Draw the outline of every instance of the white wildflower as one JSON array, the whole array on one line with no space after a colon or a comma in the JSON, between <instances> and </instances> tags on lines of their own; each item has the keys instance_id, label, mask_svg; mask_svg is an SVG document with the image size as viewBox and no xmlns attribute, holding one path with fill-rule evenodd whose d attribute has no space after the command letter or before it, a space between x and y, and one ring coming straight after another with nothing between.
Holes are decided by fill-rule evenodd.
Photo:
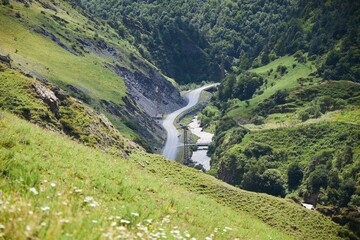
<instances>
[{"instance_id":1,"label":"white wildflower","mask_svg":"<svg viewBox=\"0 0 360 240\"><path fill-rule=\"evenodd\" d=\"M31 231L31 227L28 225L27 224L26 229L27 231Z\"/></svg>"},{"instance_id":2,"label":"white wildflower","mask_svg":"<svg viewBox=\"0 0 360 240\"><path fill-rule=\"evenodd\" d=\"M5 229L5 226L2 224L0 224L0 229Z\"/></svg>"},{"instance_id":3,"label":"white wildflower","mask_svg":"<svg viewBox=\"0 0 360 240\"><path fill-rule=\"evenodd\" d=\"M152 223L152 219L146 219L145 221L149 223Z\"/></svg>"},{"instance_id":4,"label":"white wildflower","mask_svg":"<svg viewBox=\"0 0 360 240\"><path fill-rule=\"evenodd\" d=\"M113 227L117 225L117 223L115 221L111 223L111 227Z\"/></svg>"},{"instance_id":5,"label":"white wildflower","mask_svg":"<svg viewBox=\"0 0 360 240\"><path fill-rule=\"evenodd\" d=\"M46 222L42 222L40 225L43 227L46 226Z\"/></svg>"},{"instance_id":6,"label":"white wildflower","mask_svg":"<svg viewBox=\"0 0 360 240\"><path fill-rule=\"evenodd\" d=\"M50 210L50 207L46 206L44 206L42 207L39 208L43 211L47 211Z\"/></svg>"},{"instance_id":7,"label":"white wildflower","mask_svg":"<svg viewBox=\"0 0 360 240\"><path fill-rule=\"evenodd\" d=\"M75 189L76 194L77 193L81 193L82 191L82 189Z\"/></svg>"},{"instance_id":8,"label":"white wildflower","mask_svg":"<svg viewBox=\"0 0 360 240\"><path fill-rule=\"evenodd\" d=\"M53 182L49 185L52 187L56 187L56 183Z\"/></svg>"},{"instance_id":9,"label":"white wildflower","mask_svg":"<svg viewBox=\"0 0 360 240\"><path fill-rule=\"evenodd\" d=\"M99 203L95 201L93 201L93 202L89 204L89 206L94 208L95 207L99 205Z\"/></svg>"},{"instance_id":10,"label":"white wildflower","mask_svg":"<svg viewBox=\"0 0 360 240\"><path fill-rule=\"evenodd\" d=\"M92 223L98 223L98 221L96 220L92 220Z\"/></svg>"},{"instance_id":11,"label":"white wildflower","mask_svg":"<svg viewBox=\"0 0 360 240\"><path fill-rule=\"evenodd\" d=\"M29 213L29 215L33 215L33 211L30 210Z\"/></svg>"},{"instance_id":12,"label":"white wildflower","mask_svg":"<svg viewBox=\"0 0 360 240\"><path fill-rule=\"evenodd\" d=\"M124 226L120 226L116 228L118 231L126 231L126 228Z\"/></svg>"},{"instance_id":13,"label":"white wildflower","mask_svg":"<svg viewBox=\"0 0 360 240\"><path fill-rule=\"evenodd\" d=\"M231 231L232 229L233 228L227 227L225 225L224 229Z\"/></svg>"},{"instance_id":14,"label":"white wildflower","mask_svg":"<svg viewBox=\"0 0 360 240\"><path fill-rule=\"evenodd\" d=\"M47 183L49 181L45 179L45 180L42 181L45 183Z\"/></svg>"},{"instance_id":15,"label":"white wildflower","mask_svg":"<svg viewBox=\"0 0 360 240\"><path fill-rule=\"evenodd\" d=\"M31 188L28 190L34 194L34 195L38 195L38 190L37 192L36 188Z\"/></svg>"},{"instance_id":16,"label":"white wildflower","mask_svg":"<svg viewBox=\"0 0 360 240\"><path fill-rule=\"evenodd\" d=\"M60 221L58 222L63 223L69 223L71 221L67 219L60 219Z\"/></svg>"},{"instance_id":17,"label":"white wildflower","mask_svg":"<svg viewBox=\"0 0 360 240\"><path fill-rule=\"evenodd\" d=\"M91 196L86 196L84 202L88 203L93 201L95 199Z\"/></svg>"},{"instance_id":18,"label":"white wildflower","mask_svg":"<svg viewBox=\"0 0 360 240\"><path fill-rule=\"evenodd\" d=\"M123 219L121 219L120 222L125 224L129 224L130 222L130 221Z\"/></svg>"},{"instance_id":19,"label":"white wildflower","mask_svg":"<svg viewBox=\"0 0 360 240\"><path fill-rule=\"evenodd\" d=\"M59 196L62 196L62 194L63 193L59 192L58 191L57 196L61 197Z\"/></svg>"},{"instance_id":20,"label":"white wildflower","mask_svg":"<svg viewBox=\"0 0 360 240\"><path fill-rule=\"evenodd\" d=\"M138 217L139 215L139 213L133 212L132 211L131 215Z\"/></svg>"},{"instance_id":21,"label":"white wildflower","mask_svg":"<svg viewBox=\"0 0 360 240\"><path fill-rule=\"evenodd\" d=\"M180 231L178 230L171 230L170 232L174 235L180 235Z\"/></svg>"}]
</instances>

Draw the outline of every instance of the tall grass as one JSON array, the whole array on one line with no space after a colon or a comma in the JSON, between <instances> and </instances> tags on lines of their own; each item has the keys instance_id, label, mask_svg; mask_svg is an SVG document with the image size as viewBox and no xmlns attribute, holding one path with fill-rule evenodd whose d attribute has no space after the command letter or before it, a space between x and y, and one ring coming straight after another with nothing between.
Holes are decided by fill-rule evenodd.
<instances>
[{"instance_id":1,"label":"tall grass","mask_svg":"<svg viewBox=\"0 0 360 240\"><path fill-rule=\"evenodd\" d=\"M189 191L182 180L176 181L169 175L164 175L164 169L168 169L170 175L173 168L191 179L196 180L201 175L178 164L171 163L158 156L142 155L137 156L135 161L125 160L76 143L63 136L41 129L7 113L1 113L0 122L0 184L1 188L0 205L0 233L3 238L18 239L30 238L49 239L103 239L119 237L128 238L167 238L174 239L178 238L189 239L193 237L200 239L207 237L218 239L233 239L237 237L244 239L292 239L288 234L280 229L273 228L260 220L251 213L239 209L235 210L228 204L221 203L228 201L225 197L221 201L201 192ZM154 167L152 171L147 171L148 166ZM162 171L162 175L158 175L156 171ZM212 183L204 181L205 185ZM143 167L138 163L142 161Z\"/></svg>"}]
</instances>

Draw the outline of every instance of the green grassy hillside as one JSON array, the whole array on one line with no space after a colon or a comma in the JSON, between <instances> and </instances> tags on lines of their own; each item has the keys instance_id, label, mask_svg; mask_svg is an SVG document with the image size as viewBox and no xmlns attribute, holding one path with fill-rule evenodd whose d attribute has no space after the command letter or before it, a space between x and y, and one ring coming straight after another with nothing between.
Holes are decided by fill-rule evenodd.
<instances>
[{"instance_id":1,"label":"green grassy hillside","mask_svg":"<svg viewBox=\"0 0 360 240\"><path fill-rule=\"evenodd\" d=\"M249 71L253 73L258 74L266 79L265 83L255 92L254 96L246 102L237 102L231 106L232 110L227 113L230 117L242 116L242 118L246 117L251 117L252 111L260 102L268 98L275 93L280 90L291 90L299 86L298 79L308 77L312 72L316 71L315 66L310 62L303 63L298 61L295 57L291 56L286 56L278 59L262 67L256 68ZM283 73L280 68L282 67L285 69Z\"/></svg>"},{"instance_id":2,"label":"green grassy hillside","mask_svg":"<svg viewBox=\"0 0 360 240\"><path fill-rule=\"evenodd\" d=\"M147 114L146 110L135 101L136 97L130 94L131 89L126 84L120 69L128 75L137 74L132 81L135 86L142 80L148 84L148 91L153 90L150 86L155 86L151 81L161 82L165 85L174 86L157 69L139 54L138 50L130 43L132 38L123 38L106 22L81 13L73 8L68 1L56 1L52 2L44 1L7 1L0 5L0 24L1 28L0 43L0 56L8 56L11 60L11 67L23 72L31 77L54 84L72 96L82 101L94 109L106 115L117 129L125 136L141 144L150 151L149 141L153 141L157 145L161 144L163 132ZM171 91L178 92L174 87Z\"/></svg>"},{"instance_id":3,"label":"green grassy hillside","mask_svg":"<svg viewBox=\"0 0 360 240\"><path fill-rule=\"evenodd\" d=\"M56 11L44 8L36 1L27 8L23 3L11 2L12 8L2 6L0 9L0 23L2 27L2 33L0 37L2 55L10 54L14 64L18 64L30 72L35 72L64 88L69 84L73 85L93 98L98 99L112 100L116 103L122 103L121 98L126 95L125 81L109 70L104 69L104 60L110 63L110 59L104 59L92 53L87 54L84 50L78 49L72 49L72 46L77 47L77 38L86 39L90 37L101 39L102 38L112 39L108 36L101 35L95 36L100 31L95 29L95 23L90 22L64 3L61 3L63 8L57 6ZM66 46L62 47L44 34L39 34L41 28L51 32L55 32L55 36ZM127 50L124 54L129 55L131 51ZM19 18L14 15L18 14Z\"/></svg>"},{"instance_id":4,"label":"green grassy hillside","mask_svg":"<svg viewBox=\"0 0 360 240\"><path fill-rule=\"evenodd\" d=\"M215 98L210 105L203 110L202 117L211 128L215 128L214 142L209 148L212 169L210 173L227 182L247 190L263 192L277 196L288 197L317 205L319 211L332 217L334 221L348 227L359 236L359 222L360 216L356 210L359 205L360 127L359 117L360 103L360 85L350 81L326 81L314 76L315 66L303 56L291 56L278 59L262 67L250 70L251 73L242 73L235 77L231 75L224 79ZM239 89L245 89L242 93Z\"/></svg>"},{"instance_id":5,"label":"green grassy hillside","mask_svg":"<svg viewBox=\"0 0 360 240\"><path fill-rule=\"evenodd\" d=\"M1 187L0 206L0 233L3 238L20 239L29 238L52 239L101 239L121 237L128 238L182 238L189 239L193 237L200 239L207 237L218 239L336 239L339 227L321 214L303 208L291 201L272 197L268 195L248 192L233 187L200 172L166 160L159 156L144 154L134 154L128 161L79 144L63 136L39 128L3 111L0 116L0 183Z\"/></svg>"},{"instance_id":6,"label":"green grassy hillside","mask_svg":"<svg viewBox=\"0 0 360 240\"><path fill-rule=\"evenodd\" d=\"M90 108L83 103L71 97L65 92L52 84L44 83L24 75L14 69L10 69L6 64L0 62L0 108L11 112L27 120L45 128L55 131L63 133L89 146L95 147L124 156L135 150L141 151L141 147L124 137L112 124L106 117L106 116L95 111Z\"/></svg>"}]
</instances>

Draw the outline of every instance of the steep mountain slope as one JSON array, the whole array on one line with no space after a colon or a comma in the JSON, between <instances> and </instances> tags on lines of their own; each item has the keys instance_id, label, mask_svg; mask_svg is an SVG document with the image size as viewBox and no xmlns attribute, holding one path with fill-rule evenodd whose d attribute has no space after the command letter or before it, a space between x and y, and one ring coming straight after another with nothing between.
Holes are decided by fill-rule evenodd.
<instances>
[{"instance_id":1,"label":"steep mountain slope","mask_svg":"<svg viewBox=\"0 0 360 240\"><path fill-rule=\"evenodd\" d=\"M360 143L360 124L359 120L360 104L360 85L350 81L325 81L310 74L316 70L311 62L303 63L294 56L281 58L264 66L236 76L232 74L223 80L218 92L211 105L204 109L200 118L204 120L204 124L215 124L214 144L208 148L211 159L212 173L224 181L248 190L268 193L276 196L289 197L313 204L322 212L332 217L335 222L346 225L359 236L359 222L360 216L357 210L359 205Z\"/></svg>"},{"instance_id":2,"label":"steep mountain slope","mask_svg":"<svg viewBox=\"0 0 360 240\"><path fill-rule=\"evenodd\" d=\"M74 4L107 21L124 36L132 37L132 42L141 49L141 54L152 61L170 76L176 78L178 82L184 83L194 81L200 82L204 80L220 80L224 75L224 71L232 71L234 67L242 69L264 65L280 56L301 51L308 54L317 62L320 74L333 79L347 79L355 81L359 79L359 40L360 6L359 2L350 0L342 1L332 0L328 1L284 0L269 1L257 0L233 1L229 0L219 1L176 0L172 1L156 0L152 1L82 0L75 0Z\"/></svg>"},{"instance_id":3,"label":"steep mountain slope","mask_svg":"<svg viewBox=\"0 0 360 240\"><path fill-rule=\"evenodd\" d=\"M133 151L142 151L142 148L122 135L112 124L104 114L100 114L88 107L80 101L71 97L59 88L49 83L43 83L20 73L13 69L10 69L9 66L0 62L0 75L1 79L0 86L0 108L8 110L22 117L31 122L54 131L64 133L89 146L98 147L108 152L125 157Z\"/></svg>"},{"instance_id":4,"label":"steep mountain slope","mask_svg":"<svg viewBox=\"0 0 360 240\"><path fill-rule=\"evenodd\" d=\"M0 233L2 237L14 239L33 238L47 239L62 238L82 239L137 238L202 238L281 239L339 239L339 226L320 214L303 208L291 201L277 198L267 195L248 192L232 187L210 176L155 155L137 154L132 156L127 160L81 145L55 133L42 129L3 111L0 115L0 177L1 190L0 203Z\"/></svg>"},{"instance_id":5,"label":"steep mountain slope","mask_svg":"<svg viewBox=\"0 0 360 240\"><path fill-rule=\"evenodd\" d=\"M45 1L23 2L10 1L9 4L2 5L0 9L1 35L0 54L4 56L8 55L11 61L11 66L43 82L50 82L61 88L66 92L105 114L122 133L149 148L145 138L159 145L163 140L163 130L150 118L156 114L168 112L172 108L180 107L185 102L180 97L178 90L153 66L141 57L135 48L125 39L120 39L111 27L100 21L80 14L64 1L49 2ZM170 93L166 98L160 94Z\"/></svg>"}]
</instances>

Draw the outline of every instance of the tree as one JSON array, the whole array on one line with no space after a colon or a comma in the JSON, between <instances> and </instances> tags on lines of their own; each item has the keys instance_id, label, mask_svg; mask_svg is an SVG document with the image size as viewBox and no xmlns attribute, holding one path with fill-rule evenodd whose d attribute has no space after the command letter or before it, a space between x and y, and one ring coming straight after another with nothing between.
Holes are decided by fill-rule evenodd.
<instances>
[{"instance_id":1,"label":"tree","mask_svg":"<svg viewBox=\"0 0 360 240\"><path fill-rule=\"evenodd\" d=\"M268 169L262 174L261 179L261 192L267 193L275 196L279 196L284 197L285 195L284 181L281 177L281 174L279 170L275 169Z\"/></svg>"},{"instance_id":2,"label":"tree","mask_svg":"<svg viewBox=\"0 0 360 240\"><path fill-rule=\"evenodd\" d=\"M299 186L303 178L303 172L301 168L298 163L293 163L289 165L287 172L288 183L288 187L290 190L295 189Z\"/></svg>"},{"instance_id":3,"label":"tree","mask_svg":"<svg viewBox=\"0 0 360 240\"><path fill-rule=\"evenodd\" d=\"M222 83L219 87L219 99L224 101L232 97L233 90L236 82L236 76L233 74L231 74L225 78Z\"/></svg>"},{"instance_id":4,"label":"tree","mask_svg":"<svg viewBox=\"0 0 360 240\"><path fill-rule=\"evenodd\" d=\"M321 166L320 166L312 172L309 177L308 184L308 189L313 193L319 192L319 191L321 187L326 188L328 183L328 173L325 167Z\"/></svg>"},{"instance_id":5,"label":"tree","mask_svg":"<svg viewBox=\"0 0 360 240\"><path fill-rule=\"evenodd\" d=\"M336 168L340 170L341 169L346 165L352 163L353 159L353 152L351 147L349 146L345 146L345 147L336 153L335 158L335 164Z\"/></svg>"},{"instance_id":6,"label":"tree","mask_svg":"<svg viewBox=\"0 0 360 240\"><path fill-rule=\"evenodd\" d=\"M260 168L256 163L252 163L249 167L248 171L243 175L243 178L241 183L241 187L246 190L252 191L261 192L262 188L261 187L261 181L262 181L260 172Z\"/></svg>"}]
</instances>

